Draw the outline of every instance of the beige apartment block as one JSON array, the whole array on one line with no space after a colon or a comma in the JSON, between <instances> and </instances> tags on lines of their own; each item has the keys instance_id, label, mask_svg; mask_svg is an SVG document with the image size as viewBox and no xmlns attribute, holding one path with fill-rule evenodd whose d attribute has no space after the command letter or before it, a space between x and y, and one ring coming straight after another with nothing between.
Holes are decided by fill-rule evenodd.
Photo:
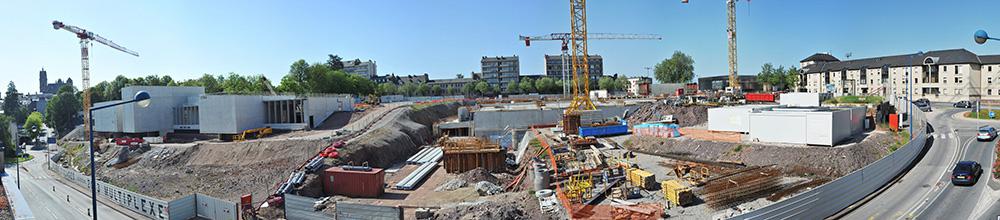
<instances>
[{"instance_id":1,"label":"beige apartment block","mask_svg":"<svg viewBox=\"0 0 1000 220\"><path fill-rule=\"evenodd\" d=\"M988 55L980 56L964 49L950 49L908 54L846 60L840 60L830 54L822 53L813 54L800 62L801 70L799 89L806 92L832 93L836 96L851 95L910 96L914 99L925 98L934 102L955 102L963 100L982 100L986 102L1000 102L1000 55Z\"/></svg>"}]
</instances>

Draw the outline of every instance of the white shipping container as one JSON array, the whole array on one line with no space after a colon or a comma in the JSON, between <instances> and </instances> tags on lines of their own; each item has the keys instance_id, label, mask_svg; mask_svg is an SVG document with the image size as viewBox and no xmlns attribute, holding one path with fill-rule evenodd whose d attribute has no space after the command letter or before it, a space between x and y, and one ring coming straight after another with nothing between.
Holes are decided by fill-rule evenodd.
<instances>
[{"instance_id":1,"label":"white shipping container","mask_svg":"<svg viewBox=\"0 0 1000 220\"><path fill-rule=\"evenodd\" d=\"M816 107L820 106L823 101L832 97L830 93L786 93L780 95L779 104L787 106L800 107Z\"/></svg>"},{"instance_id":2,"label":"white shipping container","mask_svg":"<svg viewBox=\"0 0 1000 220\"><path fill-rule=\"evenodd\" d=\"M745 106L722 107L708 109L707 113L708 119L708 129L712 131L725 131L746 133L750 131L750 121L749 116L751 112L758 111L774 107L773 105L743 105Z\"/></svg>"}]
</instances>

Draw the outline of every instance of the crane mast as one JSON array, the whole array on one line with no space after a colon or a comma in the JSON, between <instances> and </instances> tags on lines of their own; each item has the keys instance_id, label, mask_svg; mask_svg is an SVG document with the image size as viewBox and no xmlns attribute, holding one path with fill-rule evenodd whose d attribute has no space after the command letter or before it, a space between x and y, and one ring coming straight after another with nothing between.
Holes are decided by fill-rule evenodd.
<instances>
[{"instance_id":1,"label":"crane mast","mask_svg":"<svg viewBox=\"0 0 1000 220\"><path fill-rule=\"evenodd\" d=\"M92 40L131 55L135 56L139 56L138 53L125 48L117 44L94 33L78 27L70 25L66 25L59 21L53 21L52 24L54 29L58 30L61 29L73 33L80 40L81 52L81 64L83 99L84 126L87 128L91 122L91 116L89 110L91 106L90 83L89 52ZM84 137L89 137L89 129L85 129Z\"/></svg>"},{"instance_id":2,"label":"crane mast","mask_svg":"<svg viewBox=\"0 0 1000 220\"><path fill-rule=\"evenodd\" d=\"M571 51L571 61L572 77L573 99L565 112L566 115L579 114L578 110L595 110L596 108L589 96L589 64L587 61L588 51L586 4L586 0L570 0L571 12L571 37L570 41Z\"/></svg>"},{"instance_id":3,"label":"crane mast","mask_svg":"<svg viewBox=\"0 0 1000 220\"><path fill-rule=\"evenodd\" d=\"M737 92L742 91L738 82L737 77L737 57L736 24L735 8L736 4L736 0L727 0L727 25L729 72L729 85L732 89L733 92Z\"/></svg>"}]
</instances>

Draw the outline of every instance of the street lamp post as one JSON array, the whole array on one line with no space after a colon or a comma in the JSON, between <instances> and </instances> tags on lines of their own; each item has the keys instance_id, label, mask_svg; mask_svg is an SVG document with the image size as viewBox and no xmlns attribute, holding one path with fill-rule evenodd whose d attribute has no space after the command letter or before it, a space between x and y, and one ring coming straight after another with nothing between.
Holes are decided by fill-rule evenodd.
<instances>
[{"instance_id":1,"label":"street lamp post","mask_svg":"<svg viewBox=\"0 0 1000 220\"><path fill-rule=\"evenodd\" d=\"M92 216L94 220L97 220L97 196L96 179L95 152L94 144L93 117L92 117L88 127L89 133L89 140L91 183L92 211ZM140 107L145 108L150 104L150 96L148 92L144 91L137 92L132 100L117 103L98 107L93 107L89 109L89 115L93 116L94 111L102 109L126 104L135 103Z\"/></svg>"},{"instance_id":2,"label":"street lamp post","mask_svg":"<svg viewBox=\"0 0 1000 220\"><path fill-rule=\"evenodd\" d=\"M987 33L983 30L977 30L974 34L974 39L977 44L983 44L988 40L1000 40L1000 39L989 37ZM981 105L981 94L980 97L976 104L975 110L976 118L978 119L979 117Z\"/></svg>"}]
</instances>

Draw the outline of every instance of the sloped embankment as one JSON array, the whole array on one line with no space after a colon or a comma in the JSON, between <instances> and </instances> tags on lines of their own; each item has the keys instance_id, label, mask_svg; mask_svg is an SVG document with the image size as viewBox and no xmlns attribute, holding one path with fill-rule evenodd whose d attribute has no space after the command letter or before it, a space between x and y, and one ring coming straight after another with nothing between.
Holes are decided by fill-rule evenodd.
<instances>
[{"instance_id":1,"label":"sloped embankment","mask_svg":"<svg viewBox=\"0 0 1000 220\"><path fill-rule=\"evenodd\" d=\"M378 167L388 167L397 162L404 160L416 152L420 146L432 143L436 137L433 133L433 123L445 118L455 115L460 104L452 102L425 107L420 109L408 108L403 108L390 112L367 132L349 141L344 149L340 150L342 156L339 161L345 164L354 164L359 165L366 162L371 166Z\"/></svg>"}]
</instances>

